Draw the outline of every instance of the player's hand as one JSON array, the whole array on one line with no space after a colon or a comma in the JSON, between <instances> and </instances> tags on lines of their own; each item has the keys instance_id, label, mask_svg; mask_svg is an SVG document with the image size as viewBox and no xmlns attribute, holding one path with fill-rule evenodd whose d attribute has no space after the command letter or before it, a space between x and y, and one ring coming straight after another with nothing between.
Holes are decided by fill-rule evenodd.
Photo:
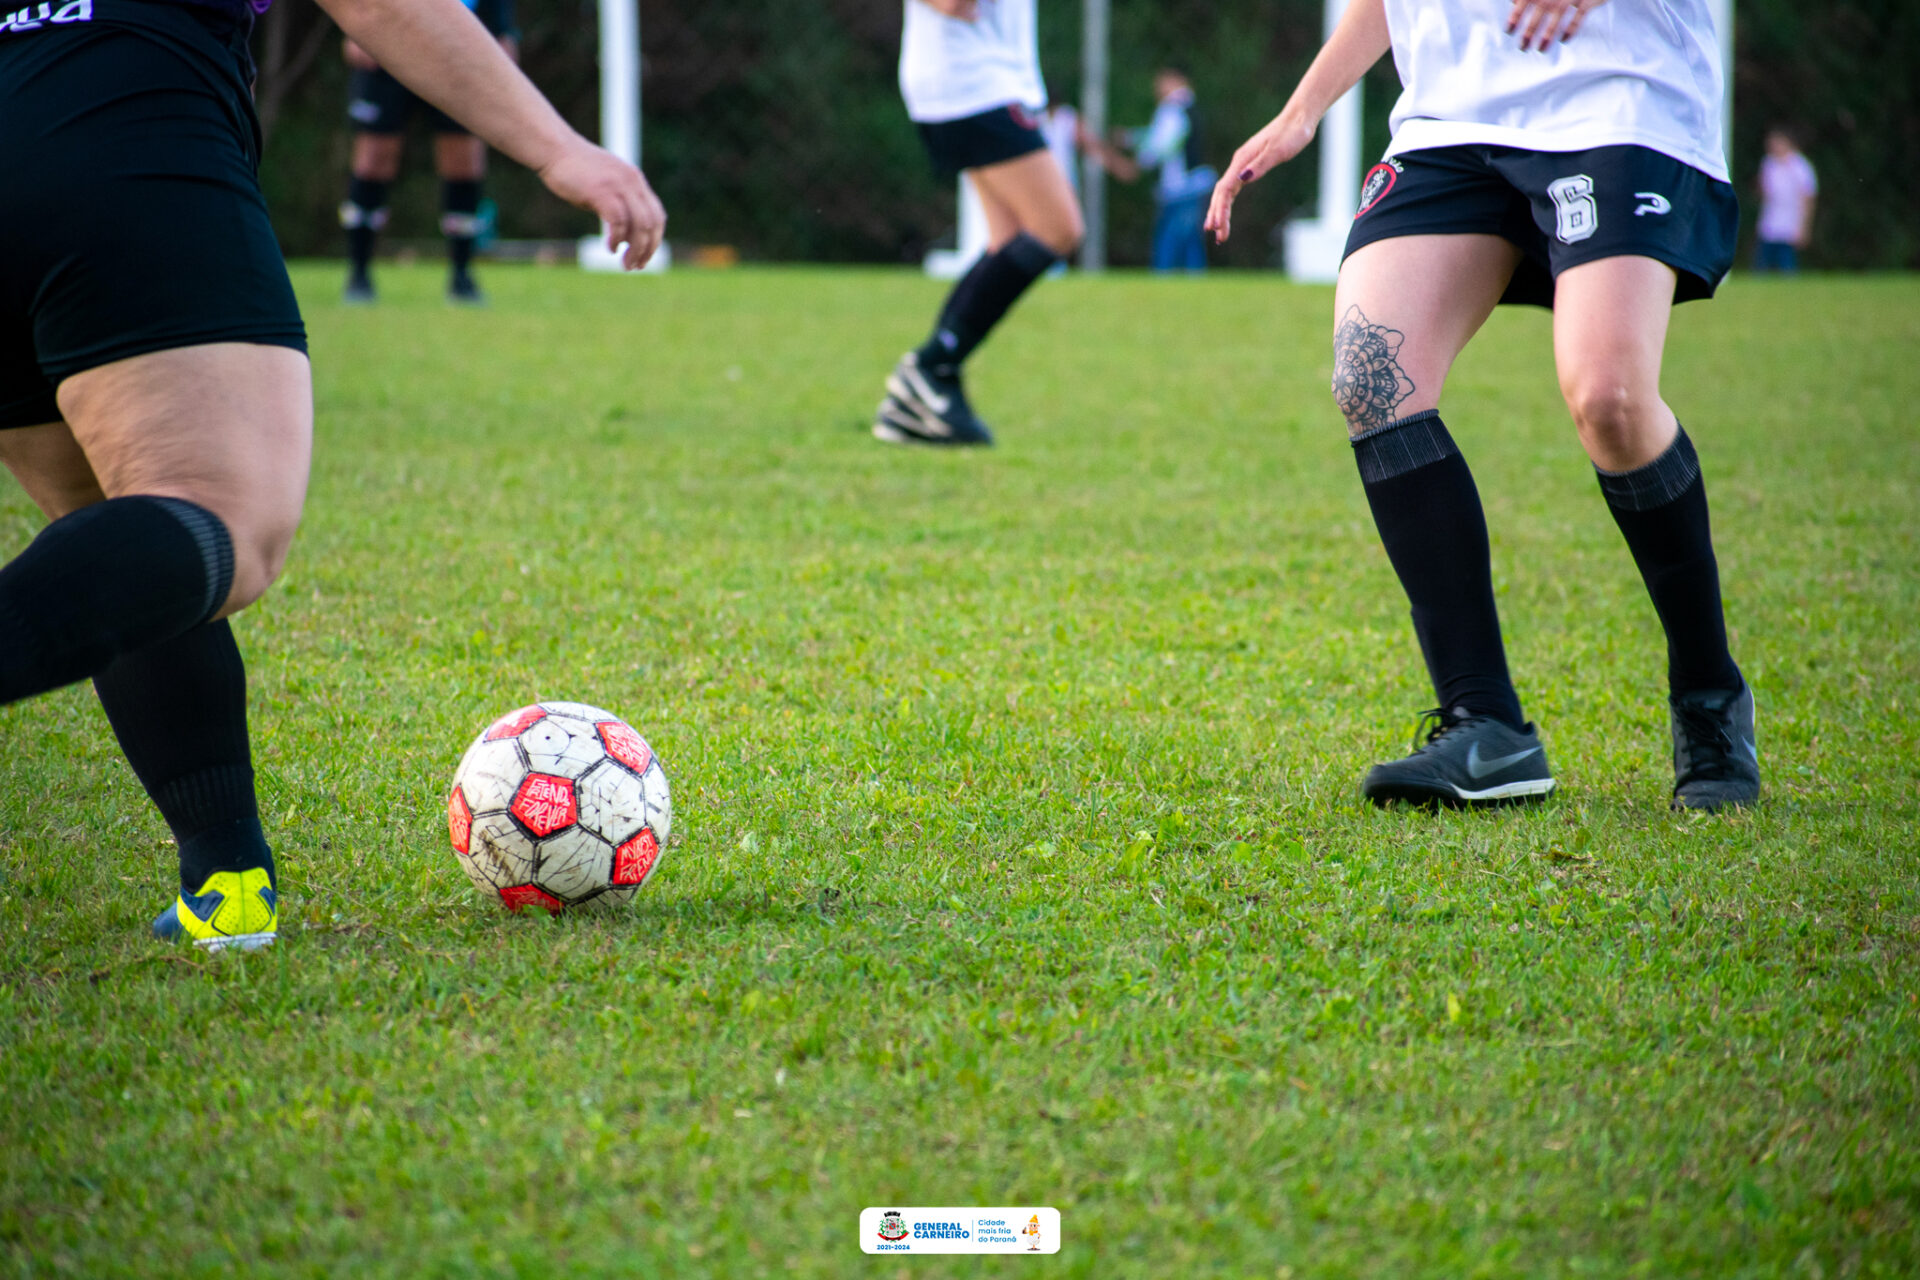
<instances>
[{"instance_id":1,"label":"player's hand","mask_svg":"<svg viewBox=\"0 0 1920 1280\"><path fill-rule=\"evenodd\" d=\"M343 57L348 66L355 70L371 71L378 69L378 63L369 53L350 37L343 40Z\"/></svg>"},{"instance_id":2,"label":"player's hand","mask_svg":"<svg viewBox=\"0 0 1920 1280\"><path fill-rule=\"evenodd\" d=\"M1582 24L1586 12L1603 4L1607 0L1514 0L1506 26L1508 34L1519 33L1519 47L1523 50L1545 51L1555 41L1564 42L1572 38Z\"/></svg>"},{"instance_id":3,"label":"player's hand","mask_svg":"<svg viewBox=\"0 0 1920 1280\"><path fill-rule=\"evenodd\" d=\"M1313 138L1315 130L1312 125L1289 118L1283 112L1238 149L1214 189L1203 229L1213 232L1216 243L1225 243L1230 235L1232 206L1241 190L1281 164L1297 156Z\"/></svg>"},{"instance_id":4,"label":"player's hand","mask_svg":"<svg viewBox=\"0 0 1920 1280\"><path fill-rule=\"evenodd\" d=\"M608 227L608 249L615 252L625 242L624 266L632 271L644 266L661 244L668 215L640 170L581 137L561 155L538 171L543 182L553 193L577 207L596 213Z\"/></svg>"},{"instance_id":5,"label":"player's hand","mask_svg":"<svg viewBox=\"0 0 1920 1280\"><path fill-rule=\"evenodd\" d=\"M947 17L968 22L976 22L979 12L979 0L921 0L927 5Z\"/></svg>"}]
</instances>

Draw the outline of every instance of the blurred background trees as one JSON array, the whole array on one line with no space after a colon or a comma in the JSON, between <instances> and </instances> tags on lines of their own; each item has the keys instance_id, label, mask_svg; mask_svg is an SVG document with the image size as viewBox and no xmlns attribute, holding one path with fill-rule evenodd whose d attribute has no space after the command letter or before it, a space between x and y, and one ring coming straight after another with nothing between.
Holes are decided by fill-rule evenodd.
<instances>
[{"instance_id":1,"label":"blurred background trees","mask_svg":"<svg viewBox=\"0 0 1920 1280\"><path fill-rule=\"evenodd\" d=\"M679 245L729 245L750 261L912 262L954 230L954 188L932 177L894 86L901 0L642 0L644 164L672 213L671 238ZM1749 217L1763 131L1777 123L1795 127L1822 180L1811 267L1920 269L1920 4L1905 0L1809 4L1801 0L1736 0L1734 176ZM1113 0L1111 116L1116 123L1144 123L1151 111L1151 72L1165 64L1186 70L1196 86L1209 159L1222 165L1235 145L1276 112L1319 44L1320 0ZM270 138L262 179L289 254L332 254L341 251L335 211L344 190L348 140L339 34L311 0L278 0L255 35L260 113ZM593 0L519 0L523 65L573 123L592 135L598 121L597 25ZM1252 189L1235 218L1241 234L1215 258L1226 265L1277 266L1273 227L1313 207L1316 173L1311 154ZM590 230L592 222L548 197L529 173L498 159L488 189L500 208L500 234L518 238L570 238ZM1073 103L1079 92L1080 5L1073 0L1041 0L1043 63L1055 98ZM1144 262L1153 210L1149 188L1111 185L1108 256L1118 266ZM395 191L395 235L433 237L437 197L423 137L409 148L408 180ZM1367 150L1381 150L1397 80L1387 59L1367 79Z\"/></svg>"}]
</instances>

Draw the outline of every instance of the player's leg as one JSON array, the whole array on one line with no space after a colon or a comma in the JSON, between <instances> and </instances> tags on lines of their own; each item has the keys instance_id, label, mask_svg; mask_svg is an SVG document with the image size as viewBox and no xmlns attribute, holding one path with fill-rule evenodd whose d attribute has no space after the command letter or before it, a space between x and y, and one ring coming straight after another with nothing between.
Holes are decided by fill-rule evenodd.
<instances>
[{"instance_id":1,"label":"player's leg","mask_svg":"<svg viewBox=\"0 0 1920 1280\"><path fill-rule=\"evenodd\" d=\"M1010 157L964 170L980 199L989 226L989 249L953 287L925 344L902 359L888 381L888 398L881 407L874 435L890 441L914 440L931 443L991 443L992 435L967 404L961 381L962 366L1030 286L1077 246L1085 230L1071 184L1035 129L1001 119L1007 112L997 112L990 126L961 121L954 128L998 130L1005 138L986 132L983 145L1027 148Z\"/></svg>"},{"instance_id":2,"label":"player's leg","mask_svg":"<svg viewBox=\"0 0 1920 1280\"><path fill-rule=\"evenodd\" d=\"M484 305L484 297L472 277L470 269L480 228L479 214L488 152L484 142L447 121L449 127L435 132L436 167L442 180L441 203L441 229L448 246L449 275L448 300L464 305Z\"/></svg>"},{"instance_id":3,"label":"player's leg","mask_svg":"<svg viewBox=\"0 0 1920 1280\"><path fill-rule=\"evenodd\" d=\"M1084 228L1078 204L1064 173L1050 152L1043 149L1001 163L970 170L967 176L980 196L989 227L990 248L957 284L946 302L934 331L920 351L923 365L942 373L956 373L1030 286L1080 242Z\"/></svg>"},{"instance_id":4,"label":"player's leg","mask_svg":"<svg viewBox=\"0 0 1920 1280\"><path fill-rule=\"evenodd\" d=\"M339 212L347 237L351 269L344 297L349 303L368 304L376 298L369 272L378 235L387 223L390 189L400 174L406 127L418 99L383 69L362 67L351 74L348 115L354 130L351 159L351 177L347 197Z\"/></svg>"},{"instance_id":5,"label":"player's leg","mask_svg":"<svg viewBox=\"0 0 1920 1280\"><path fill-rule=\"evenodd\" d=\"M403 154L403 134L356 130L352 144L350 180L347 195L338 214L347 239L350 269L344 296L349 303L368 303L376 297L370 275L378 234L387 223L391 186L397 178Z\"/></svg>"},{"instance_id":6,"label":"player's leg","mask_svg":"<svg viewBox=\"0 0 1920 1280\"><path fill-rule=\"evenodd\" d=\"M188 628L176 636L120 656L93 676L96 691L129 763L170 828L179 856L180 894L160 919L166 933L182 928L181 909L195 909L209 922L219 914L206 889L228 888L224 933L258 936L271 930L273 910L248 912L246 881L252 872L254 894L273 885L272 855L259 822L247 728L245 669L228 621L221 619ZM0 432L0 456L51 522L107 500L84 454L64 422Z\"/></svg>"},{"instance_id":7,"label":"player's leg","mask_svg":"<svg viewBox=\"0 0 1920 1280\"><path fill-rule=\"evenodd\" d=\"M1750 802L1758 796L1758 765L1754 739L1752 697L1729 651L1704 483L1695 447L1660 394L1662 353L1675 291L1676 270L1650 257L1616 256L1571 266L1558 274L1554 339L1561 388L1616 524L1629 546L1666 633L1676 752L1676 807L1710 808Z\"/></svg>"},{"instance_id":8,"label":"player's leg","mask_svg":"<svg viewBox=\"0 0 1920 1280\"><path fill-rule=\"evenodd\" d=\"M94 675L125 655L242 608L260 595L278 573L298 521L306 480L312 421L306 357L286 347L228 343L155 352L115 362L66 378L59 388L59 406L106 500L77 506L49 524L21 554L0 570L0 702L10 702ZM33 478L28 489L42 499L83 492L76 469L59 479ZM10 448L8 463L31 468L35 464Z\"/></svg>"},{"instance_id":9,"label":"player's leg","mask_svg":"<svg viewBox=\"0 0 1920 1280\"><path fill-rule=\"evenodd\" d=\"M1347 422L1355 458L1380 537L1410 603L1414 627L1438 699L1434 730L1411 757L1372 768L1362 790L1379 804L1395 799L1453 804L1490 803L1544 795L1553 785L1538 738L1525 719L1508 671L1494 596L1486 522L1472 474L1437 411L1451 363L1498 303L1522 256L1519 248L1499 235L1405 235L1364 244L1345 259L1336 293L1333 395Z\"/></svg>"}]
</instances>

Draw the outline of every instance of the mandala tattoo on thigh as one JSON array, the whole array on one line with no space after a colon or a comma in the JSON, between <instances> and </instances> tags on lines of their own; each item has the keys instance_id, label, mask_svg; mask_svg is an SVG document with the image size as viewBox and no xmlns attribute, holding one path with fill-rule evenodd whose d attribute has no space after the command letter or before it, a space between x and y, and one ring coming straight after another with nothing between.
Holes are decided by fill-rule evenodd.
<instances>
[{"instance_id":1,"label":"mandala tattoo on thigh","mask_svg":"<svg viewBox=\"0 0 1920 1280\"><path fill-rule=\"evenodd\" d=\"M1402 332L1370 322L1357 306L1348 309L1337 328L1334 345L1333 395L1355 434L1384 425L1393 420L1393 411L1410 397L1417 388L1396 359L1405 339Z\"/></svg>"}]
</instances>

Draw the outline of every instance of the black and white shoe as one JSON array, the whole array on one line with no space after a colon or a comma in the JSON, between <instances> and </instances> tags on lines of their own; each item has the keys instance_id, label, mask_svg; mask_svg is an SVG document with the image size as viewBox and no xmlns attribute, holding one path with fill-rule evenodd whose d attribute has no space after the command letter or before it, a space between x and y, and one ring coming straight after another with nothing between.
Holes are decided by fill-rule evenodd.
<instances>
[{"instance_id":1,"label":"black and white shoe","mask_svg":"<svg viewBox=\"0 0 1920 1280\"><path fill-rule=\"evenodd\" d=\"M1755 731L1755 707L1751 687L1744 679L1739 690L1695 691L1669 698L1676 781L1671 801L1671 809L1708 811L1753 805L1760 797L1760 774Z\"/></svg>"},{"instance_id":2,"label":"black and white shoe","mask_svg":"<svg viewBox=\"0 0 1920 1280\"><path fill-rule=\"evenodd\" d=\"M1555 786L1541 741L1531 723L1521 732L1492 717L1471 715L1463 708L1429 710L1423 716L1411 756L1371 767L1364 781L1361 794L1381 807L1398 800L1421 806L1479 807L1543 799Z\"/></svg>"},{"instance_id":3,"label":"black and white shoe","mask_svg":"<svg viewBox=\"0 0 1920 1280\"><path fill-rule=\"evenodd\" d=\"M958 374L944 376L922 366L916 352L909 352L902 357L886 381L887 398L879 405L872 431L875 438L892 443L913 443L952 446L991 446L994 436L968 405Z\"/></svg>"}]
</instances>

